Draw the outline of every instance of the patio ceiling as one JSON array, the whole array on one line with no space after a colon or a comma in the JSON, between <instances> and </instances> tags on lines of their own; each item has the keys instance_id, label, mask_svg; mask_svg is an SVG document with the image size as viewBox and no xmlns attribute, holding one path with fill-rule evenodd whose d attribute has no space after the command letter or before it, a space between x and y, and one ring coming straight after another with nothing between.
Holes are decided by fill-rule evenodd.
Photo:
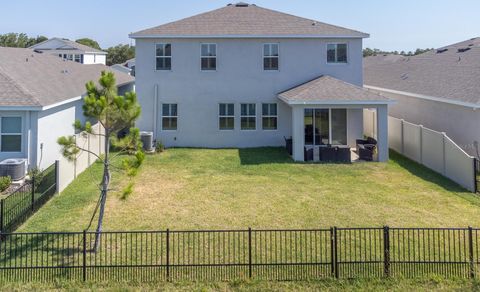
<instances>
[{"instance_id":1,"label":"patio ceiling","mask_svg":"<svg viewBox=\"0 0 480 292\"><path fill-rule=\"evenodd\" d=\"M313 104L388 104L394 103L394 100L369 90L323 74L322 76L287 90L278 94L278 98L290 105Z\"/></svg>"}]
</instances>

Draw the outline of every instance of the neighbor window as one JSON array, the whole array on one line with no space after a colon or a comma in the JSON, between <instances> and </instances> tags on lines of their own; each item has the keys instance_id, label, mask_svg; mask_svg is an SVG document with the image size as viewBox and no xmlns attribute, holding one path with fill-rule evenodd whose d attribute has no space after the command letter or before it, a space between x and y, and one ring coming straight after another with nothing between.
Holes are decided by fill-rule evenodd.
<instances>
[{"instance_id":1,"label":"neighbor window","mask_svg":"<svg viewBox=\"0 0 480 292\"><path fill-rule=\"evenodd\" d=\"M256 128L256 104L251 103L253 104L241 104L241 130L255 130Z\"/></svg>"},{"instance_id":2,"label":"neighbor window","mask_svg":"<svg viewBox=\"0 0 480 292\"><path fill-rule=\"evenodd\" d=\"M262 124L263 130L276 130L277 128L277 105L276 103L273 103L269 104L262 104Z\"/></svg>"},{"instance_id":3,"label":"neighbor window","mask_svg":"<svg viewBox=\"0 0 480 292\"><path fill-rule=\"evenodd\" d=\"M156 44L156 70L171 70L172 62L171 48L171 44Z\"/></svg>"},{"instance_id":4,"label":"neighbor window","mask_svg":"<svg viewBox=\"0 0 480 292\"><path fill-rule=\"evenodd\" d=\"M162 107L162 129L165 130L177 130L177 121L178 115L177 108L177 104L163 104Z\"/></svg>"},{"instance_id":5,"label":"neighbor window","mask_svg":"<svg viewBox=\"0 0 480 292\"><path fill-rule=\"evenodd\" d=\"M67 60L72 61L74 57L73 58L73 54L65 54L62 56L64 57L62 58Z\"/></svg>"},{"instance_id":6,"label":"neighbor window","mask_svg":"<svg viewBox=\"0 0 480 292\"><path fill-rule=\"evenodd\" d=\"M219 129L222 130L233 130L234 128L234 104L230 103L231 104L219 104Z\"/></svg>"},{"instance_id":7,"label":"neighbor window","mask_svg":"<svg viewBox=\"0 0 480 292\"><path fill-rule=\"evenodd\" d=\"M83 63L83 55L79 54L76 54L74 58L75 58L74 61L78 63Z\"/></svg>"},{"instance_id":8,"label":"neighbor window","mask_svg":"<svg viewBox=\"0 0 480 292\"><path fill-rule=\"evenodd\" d=\"M347 63L347 44L343 43L345 44L328 44L327 47L327 62L330 63Z\"/></svg>"},{"instance_id":9,"label":"neighbor window","mask_svg":"<svg viewBox=\"0 0 480 292\"><path fill-rule=\"evenodd\" d=\"M22 128L22 121L21 117L2 117L1 120L1 152L21 152Z\"/></svg>"},{"instance_id":10,"label":"neighbor window","mask_svg":"<svg viewBox=\"0 0 480 292\"><path fill-rule=\"evenodd\" d=\"M202 44L201 47L201 70L206 71L212 71L216 70L216 64L217 48L216 44Z\"/></svg>"},{"instance_id":11,"label":"neighbor window","mask_svg":"<svg viewBox=\"0 0 480 292\"><path fill-rule=\"evenodd\" d=\"M263 52L263 56L264 70L270 71L271 70L278 70L279 68L279 44L271 43L273 44L264 44Z\"/></svg>"}]
</instances>

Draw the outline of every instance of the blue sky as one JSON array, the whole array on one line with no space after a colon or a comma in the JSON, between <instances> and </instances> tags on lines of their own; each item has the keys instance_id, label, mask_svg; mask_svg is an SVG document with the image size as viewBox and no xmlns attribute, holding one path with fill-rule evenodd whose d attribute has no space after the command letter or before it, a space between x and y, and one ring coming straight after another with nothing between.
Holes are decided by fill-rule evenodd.
<instances>
[{"instance_id":1,"label":"blue sky","mask_svg":"<svg viewBox=\"0 0 480 292\"><path fill-rule=\"evenodd\" d=\"M365 47L372 47L388 50L413 50L418 47L438 47L474 37L480 36L480 0L403 0L399 1L379 0L345 0L341 1L325 0L288 0L284 1L266 0L253 0L249 3L305 17L370 33L371 37L365 41ZM43 1L33 0L4 0L2 4L0 20L0 33L15 32L24 32L33 36L40 35L64 37L72 39L83 37L89 37L98 41L103 48L120 43L131 43L128 33L147 28L217 8L235 1L221 0L177 0L173 1L159 0L89 0L73 1L47 0Z\"/></svg>"}]
</instances>

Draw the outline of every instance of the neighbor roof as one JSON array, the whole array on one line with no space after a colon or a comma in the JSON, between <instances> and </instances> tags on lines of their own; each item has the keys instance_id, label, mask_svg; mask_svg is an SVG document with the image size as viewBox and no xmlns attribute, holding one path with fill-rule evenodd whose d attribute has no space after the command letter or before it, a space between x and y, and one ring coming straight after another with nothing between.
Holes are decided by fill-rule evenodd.
<instances>
[{"instance_id":1,"label":"neighbor roof","mask_svg":"<svg viewBox=\"0 0 480 292\"><path fill-rule=\"evenodd\" d=\"M33 49L36 49L43 50L42 45L55 40L58 41L62 42L66 45L55 48L55 50L67 50L72 48L78 50L89 53L107 54L107 53L101 50L96 49L67 39L57 38L52 38L42 42L34 45L29 48Z\"/></svg>"},{"instance_id":2,"label":"neighbor roof","mask_svg":"<svg viewBox=\"0 0 480 292\"><path fill-rule=\"evenodd\" d=\"M480 106L480 38L475 38L454 44L415 56L407 57L395 55L381 55L364 58L364 80L365 85L430 97L442 99L452 103L476 106Z\"/></svg>"},{"instance_id":3,"label":"neighbor roof","mask_svg":"<svg viewBox=\"0 0 480 292\"><path fill-rule=\"evenodd\" d=\"M37 53L30 49L12 48L8 48L0 47L0 106L21 106L40 107L50 105L80 96L86 93L85 85L89 80L98 81L102 71L112 71L108 66L97 64L87 66L71 61L66 61L53 55L47 54ZM115 71L117 85L123 85L133 82L134 78L129 75Z\"/></svg>"},{"instance_id":4,"label":"neighbor roof","mask_svg":"<svg viewBox=\"0 0 480 292\"><path fill-rule=\"evenodd\" d=\"M129 36L133 38L164 37L182 37L187 38L210 37L319 37L331 37L362 38L369 37L368 34L353 30L320 22L315 20L307 19L276 11L263 8L252 4L240 3L234 4L230 4L225 7L215 10L134 33Z\"/></svg>"},{"instance_id":5,"label":"neighbor roof","mask_svg":"<svg viewBox=\"0 0 480 292\"><path fill-rule=\"evenodd\" d=\"M309 104L313 103L318 104L365 104L369 103L374 104L381 103L381 104L394 102L392 100L384 96L369 90L326 75L323 75L313 80L305 83L283 92L277 96L288 104Z\"/></svg>"}]
</instances>

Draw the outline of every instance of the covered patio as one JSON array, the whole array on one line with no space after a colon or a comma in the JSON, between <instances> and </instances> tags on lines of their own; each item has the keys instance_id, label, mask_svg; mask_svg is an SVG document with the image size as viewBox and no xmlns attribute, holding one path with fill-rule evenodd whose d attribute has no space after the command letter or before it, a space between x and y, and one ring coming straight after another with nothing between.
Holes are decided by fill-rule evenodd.
<instances>
[{"instance_id":1,"label":"covered patio","mask_svg":"<svg viewBox=\"0 0 480 292\"><path fill-rule=\"evenodd\" d=\"M351 151L359 147L363 149L362 143L376 143L373 160L381 162L388 162L388 106L393 100L364 88L360 87L326 75L323 75L313 80L278 94L278 98L291 107L292 115L292 156L295 161L311 160L315 161L352 161ZM377 137L373 140L364 141L363 116L363 109L374 109L377 113ZM336 155L336 160L331 156Z\"/></svg>"}]
</instances>

